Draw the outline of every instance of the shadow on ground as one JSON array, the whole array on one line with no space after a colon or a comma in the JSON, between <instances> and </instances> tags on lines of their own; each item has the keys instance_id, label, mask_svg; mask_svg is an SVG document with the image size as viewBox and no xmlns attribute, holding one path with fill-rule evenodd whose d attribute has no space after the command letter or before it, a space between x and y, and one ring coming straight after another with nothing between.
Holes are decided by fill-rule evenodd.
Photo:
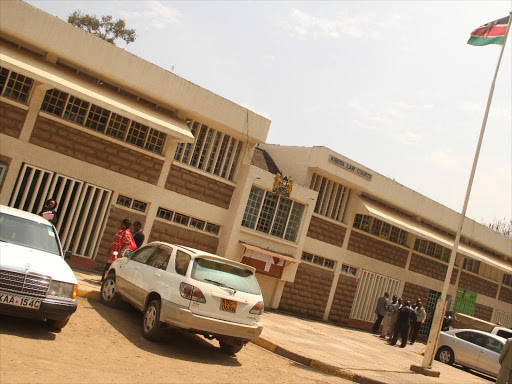
<instances>
[{"instance_id":1,"label":"shadow on ground","mask_svg":"<svg viewBox=\"0 0 512 384\"><path fill-rule=\"evenodd\" d=\"M143 319L142 314L127 304L118 309L114 309L107 307L97 300L87 299L89 305L118 332L137 347L147 352L170 358L210 365L235 366L241 366L236 357L225 354L219 348L212 344L217 342L215 341L209 342L202 337L188 332L175 329L168 329L164 330L161 342L153 342L144 338L142 334L142 323Z\"/></svg>"},{"instance_id":2,"label":"shadow on ground","mask_svg":"<svg viewBox=\"0 0 512 384\"><path fill-rule=\"evenodd\" d=\"M5 315L0 316L0 334L6 334L24 338L44 340L56 340L56 334L61 332L51 329L45 321L35 319L21 318Z\"/></svg>"}]
</instances>

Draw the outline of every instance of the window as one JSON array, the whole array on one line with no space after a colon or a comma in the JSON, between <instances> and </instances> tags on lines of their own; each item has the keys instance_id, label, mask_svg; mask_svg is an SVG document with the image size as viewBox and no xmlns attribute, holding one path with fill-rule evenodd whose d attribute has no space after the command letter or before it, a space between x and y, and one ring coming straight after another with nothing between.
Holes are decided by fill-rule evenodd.
<instances>
[{"instance_id":1,"label":"window","mask_svg":"<svg viewBox=\"0 0 512 384\"><path fill-rule=\"evenodd\" d=\"M137 200L121 195L119 195L117 199L116 204L127 208L130 208L137 211L141 212L145 212L147 208L147 203Z\"/></svg>"},{"instance_id":2,"label":"window","mask_svg":"<svg viewBox=\"0 0 512 384\"><path fill-rule=\"evenodd\" d=\"M187 123L195 139L194 143L190 143L186 144L182 143L178 144L175 154L174 159L181 162L229 180L233 180L234 174L238 163L239 157L242 147L242 141L237 139L199 122L187 119Z\"/></svg>"},{"instance_id":3,"label":"window","mask_svg":"<svg viewBox=\"0 0 512 384\"><path fill-rule=\"evenodd\" d=\"M205 229L205 231L213 234L218 235L220 230L220 226L215 224L209 223L207 223Z\"/></svg>"},{"instance_id":4,"label":"window","mask_svg":"<svg viewBox=\"0 0 512 384\"><path fill-rule=\"evenodd\" d=\"M157 212L157 217L170 221L172 221L172 218L174 213L171 211L161 208L159 208Z\"/></svg>"},{"instance_id":5,"label":"window","mask_svg":"<svg viewBox=\"0 0 512 384\"><path fill-rule=\"evenodd\" d=\"M407 232L397 227L395 227L371 216L365 215L357 214L354 220L353 227L360 229L364 231L372 234L379 237L401 245L405 246L407 238Z\"/></svg>"},{"instance_id":6,"label":"window","mask_svg":"<svg viewBox=\"0 0 512 384\"><path fill-rule=\"evenodd\" d=\"M55 115L114 138L158 154L162 152L167 135L164 133L135 121L112 112L106 109L55 89L51 89L46 92L44 100L41 106L42 111ZM0 77L1 82L3 77Z\"/></svg>"},{"instance_id":7,"label":"window","mask_svg":"<svg viewBox=\"0 0 512 384\"><path fill-rule=\"evenodd\" d=\"M304 205L274 193L252 186L242 221L242 226L252 229L294 242L296 241L297 236L304 210Z\"/></svg>"},{"instance_id":8,"label":"window","mask_svg":"<svg viewBox=\"0 0 512 384\"><path fill-rule=\"evenodd\" d=\"M29 101L28 100L29 94L33 83L32 79L5 68L0 68L0 95L25 104Z\"/></svg>"},{"instance_id":9,"label":"window","mask_svg":"<svg viewBox=\"0 0 512 384\"><path fill-rule=\"evenodd\" d=\"M477 274L478 274L480 265L480 261L478 261L471 259L465 258L464 261L463 265L463 269L474 273Z\"/></svg>"},{"instance_id":10,"label":"window","mask_svg":"<svg viewBox=\"0 0 512 384\"><path fill-rule=\"evenodd\" d=\"M205 226L205 222L194 218L191 218L189 226L192 228L198 229L199 230L203 230Z\"/></svg>"},{"instance_id":11,"label":"window","mask_svg":"<svg viewBox=\"0 0 512 384\"><path fill-rule=\"evenodd\" d=\"M414 245L414 250L419 252L433 257L443 261L448 262L450 258L451 250L442 246L431 241L421 239L417 238Z\"/></svg>"},{"instance_id":12,"label":"window","mask_svg":"<svg viewBox=\"0 0 512 384\"><path fill-rule=\"evenodd\" d=\"M341 268L341 272L351 275L356 276L357 272L357 269L353 267L349 266L345 264L342 264Z\"/></svg>"},{"instance_id":13,"label":"window","mask_svg":"<svg viewBox=\"0 0 512 384\"><path fill-rule=\"evenodd\" d=\"M5 164L0 163L0 187L2 186L5 173L7 169L7 165Z\"/></svg>"},{"instance_id":14,"label":"window","mask_svg":"<svg viewBox=\"0 0 512 384\"><path fill-rule=\"evenodd\" d=\"M312 177L310 188L319 192L314 212L340 222L342 221L347 203L350 190L346 187L340 184L314 173Z\"/></svg>"},{"instance_id":15,"label":"window","mask_svg":"<svg viewBox=\"0 0 512 384\"><path fill-rule=\"evenodd\" d=\"M179 224L187 226L186 225L188 224L189 218L188 216L177 213L175 213L173 221Z\"/></svg>"},{"instance_id":16,"label":"window","mask_svg":"<svg viewBox=\"0 0 512 384\"><path fill-rule=\"evenodd\" d=\"M332 269L334 269L334 264L336 263L332 260L328 259L315 255L305 252L303 252L301 259L302 260L308 263L313 264L327 268Z\"/></svg>"},{"instance_id":17,"label":"window","mask_svg":"<svg viewBox=\"0 0 512 384\"><path fill-rule=\"evenodd\" d=\"M147 264L149 266L160 269L165 270L167 269L168 263L171 255L167 249L162 248L158 248L158 249L151 257L148 261Z\"/></svg>"},{"instance_id":18,"label":"window","mask_svg":"<svg viewBox=\"0 0 512 384\"><path fill-rule=\"evenodd\" d=\"M185 276L191 259L190 255L180 250L179 249L176 253L175 264L175 272L179 274Z\"/></svg>"},{"instance_id":19,"label":"window","mask_svg":"<svg viewBox=\"0 0 512 384\"><path fill-rule=\"evenodd\" d=\"M220 231L220 226L206 221L191 217L178 213L159 207L157 213L157 217L172 222L202 231L213 234L214 235L218 235Z\"/></svg>"},{"instance_id":20,"label":"window","mask_svg":"<svg viewBox=\"0 0 512 384\"><path fill-rule=\"evenodd\" d=\"M148 246L139 249L135 251L134 252L132 257L131 260L144 264L146 264L146 263L150 257L158 248L153 246Z\"/></svg>"},{"instance_id":21,"label":"window","mask_svg":"<svg viewBox=\"0 0 512 384\"><path fill-rule=\"evenodd\" d=\"M512 288L512 275L504 274L503 279L503 284L506 285L511 286ZM0 180L0 186L1 184L1 178Z\"/></svg>"},{"instance_id":22,"label":"window","mask_svg":"<svg viewBox=\"0 0 512 384\"><path fill-rule=\"evenodd\" d=\"M500 354L503 348L504 344L498 340L494 338L488 336L484 336L483 345L483 347L489 350L498 354Z\"/></svg>"}]
</instances>

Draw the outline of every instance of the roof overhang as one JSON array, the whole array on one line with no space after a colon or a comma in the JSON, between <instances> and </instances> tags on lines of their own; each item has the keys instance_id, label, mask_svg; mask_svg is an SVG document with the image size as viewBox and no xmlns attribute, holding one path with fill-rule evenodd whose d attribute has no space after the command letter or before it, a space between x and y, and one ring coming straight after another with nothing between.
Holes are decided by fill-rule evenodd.
<instances>
[{"instance_id":1,"label":"roof overhang","mask_svg":"<svg viewBox=\"0 0 512 384\"><path fill-rule=\"evenodd\" d=\"M0 55L0 66L14 71L28 77L66 92L107 109L165 133L175 140L186 142L193 142L194 138L185 122L160 113L145 107L120 94L82 79L77 75L55 65L2 44Z\"/></svg>"},{"instance_id":2,"label":"roof overhang","mask_svg":"<svg viewBox=\"0 0 512 384\"><path fill-rule=\"evenodd\" d=\"M255 251L255 252L269 256L274 257L295 263L301 263L301 261L295 258L281 254L277 252L270 251L257 246L248 244L244 242L240 242L243 247L247 250Z\"/></svg>"},{"instance_id":3,"label":"roof overhang","mask_svg":"<svg viewBox=\"0 0 512 384\"><path fill-rule=\"evenodd\" d=\"M420 223L376 204L360 198L360 213L370 215L399 228L422 238L427 239L445 247L452 249L454 245L454 240L439 235ZM469 257L495 267L507 273L512 273L512 265L510 265L504 260L496 258L469 247L459 244L458 249L458 253Z\"/></svg>"}]
</instances>

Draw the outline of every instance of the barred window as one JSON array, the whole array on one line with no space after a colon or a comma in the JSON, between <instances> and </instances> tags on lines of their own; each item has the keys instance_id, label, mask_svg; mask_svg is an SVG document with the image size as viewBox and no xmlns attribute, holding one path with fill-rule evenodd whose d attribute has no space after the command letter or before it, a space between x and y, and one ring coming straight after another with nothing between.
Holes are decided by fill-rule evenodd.
<instances>
[{"instance_id":1,"label":"barred window","mask_svg":"<svg viewBox=\"0 0 512 384\"><path fill-rule=\"evenodd\" d=\"M105 129L110 113L111 112L95 105L92 105L89 112L85 126L92 129L104 133Z\"/></svg>"},{"instance_id":2,"label":"barred window","mask_svg":"<svg viewBox=\"0 0 512 384\"><path fill-rule=\"evenodd\" d=\"M120 195L119 195L117 199L116 204L117 204L124 207L130 208L132 203L132 199L128 197Z\"/></svg>"},{"instance_id":3,"label":"barred window","mask_svg":"<svg viewBox=\"0 0 512 384\"><path fill-rule=\"evenodd\" d=\"M205 231L213 234L218 235L220 231L220 226L215 224L210 223L206 223Z\"/></svg>"},{"instance_id":4,"label":"barred window","mask_svg":"<svg viewBox=\"0 0 512 384\"><path fill-rule=\"evenodd\" d=\"M503 279L503 284L506 285L507 285L512 287L512 275L506 274L504 274Z\"/></svg>"},{"instance_id":5,"label":"barred window","mask_svg":"<svg viewBox=\"0 0 512 384\"><path fill-rule=\"evenodd\" d=\"M417 238L414 245L414 250L419 252L433 257L443 261L448 262L450 258L451 250L448 248L442 246L431 241L426 240Z\"/></svg>"},{"instance_id":6,"label":"barred window","mask_svg":"<svg viewBox=\"0 0 512 384\"><path fill-rule=\"evenodd\" d=\"M194 143L183 144L183 143L178 144L174 157L174 159L181 162L232 181L238 164L243 143L237 139L199 122L187 119L187 123L195 139Z\"/></svg>"},{"instance_id":7,"label":"barred window","mask_svg":"<svg viewBox=\"0 0 512 384\"><path fill-rule=\"evenodd\" d=\"M17 73L13 71L9 71L3 68L2 67L0 78L0 84L3 86L0 90L2 95L13 100L26 104L28 100L29 94L33 83L32 79L25 76Z\"/></svg>"},{"instance_id":8,"label":"barred window","mask_svg":"<svg viewBox=\"0 0 512 384\"><path fill-rule=\"evenodd\" d=\"M373 217L372 216L357 214L354 220L353 227L364 231L401 245L405 245L407 238L407 232L397 227L391 225Z\"/></svg>"},{"instance_id":9,"label":"barred window","mask_svg":"<svg viewBox=\"0 0 512 384\"><path fill-rule=\"evenodd\" d=\"M132 120L131 124L126 140L128 142L137 146L142 147L144 143L147 132L149 127L140 123L133 121Z\"/></svg>"},{"instance_id":10,"label":"barred window","mask_svg":"<svg viewBox=\"0 0 512 384\"><path fill-rule=\"evenodd\" d=\"M68 94L60 91L56 89L52 89L47 91L44 98L41 108L44 111L61 117L64 109L64 106L68 98Z\"/></svg>"},{"instance_id":11,"label":"barred window","mask_svg":"<svg viewBox=\"0 0 512 384\"><path fill-rule=\"evenodd\" d=\"M42 111L50 113L109 136L158 154L162 154L163 149L167 135L162 132L120 115L98 106L56 89L51 89L46 92L45 97L41 106ZM0 68L1 82L6 72Z\"/></svg>"},{"instance_id":12,"label":"barred window","mask_svg":"<svg viewBox=\"0 0 512 384\"><path fill-rule=\"evenodd\" d=\"M115 204L141 212L145 212L147 208L147 203L127 197L128 196L119 195Z\"/></svg>"},{"instance_id":13,"label":"barred window","mask_svg":"<svg viewBox=\"0 0 512 384\"><path fill-rule=\"evenodd\" d=\"M175 213L173 221L179 224L187 226L190 218L188 217L190 216L182 215L184 214Z\"/></svg>"},{"instance_id":14,"label":"barred window","mask_svg":"<svg viewBox=\"0 0 512 384\"><path fill-rule=\"evenodd\" d=\"M192 228L198 229L199 230L203 230L205 226L205 222L204 221L193 218L191 218L189 226Z\"/></svg>"},{"instance_id":15,"label":"barred window","mask_svg":"<svg viewBox=\"0 0 512 384\"><path fill-rule=\"evenodd\" d=\"M357 273L357 269L348 265L344 264L342 264L341 268L341 272L351 275L355 276Z\"/></svg>"},{"instance_id":16,"label":"barred window","mask_svg":"<svg viewBox=\"0 0 512 384\"><path fill-rule=\"evenodd\" d=\"M252 229L294 242L295 242L297 237L304 210L304 205L284 197L257 187L252 186L242 221L242 226Z\"/></svg>"},{"instance_id":17,"label":"barred window","mask_svg":"<svg viewBox=\"0 0 512 384\"><path fill-rule=\"evenodd\" d=\"M63 117L78 124L82 125L85 119L89 105L87 101L82 100L73 96L70 96L64 113Z\"/></svg>"},{"instance_id":18,"label":"barred window","mask_svg":"<svg viewBox=\"0 0 512 384\"><path fill-rule=\"evenodd\" d=\"M112 113L106 132L106 134L117 139L124 140L129 124L130 120L124 117L114 113Z\"/></svg>"},{"instance_id":19,"label":"barred window","mask_svg":"<svg viewBox=\"0 0 512 384\"><path fill-rule=\"evenodd\" d=\"M172 221L173 215L174 214L172 211L161 208L159 208L157 212L157 217L160 218L170 221Z\"/></svg>"},{"instance_id":20,"label":"barred window","mask_svg":"<svg viewBox=\"0 0 512 384\"><path fill-rule=\"evenodd\" d=\"M145 212L147 207L147 203L141 201L135 200L134 200L131 208L138 211L143 212Z\"/></svg>"},{"instance_id":21,"label":"barred window","mask_svg":"<svg viewBox=\"0 0 512 384\"><path fill-rule=\"evenodd\" d=\"M465 258L464 261L463 265L463 269L474 273L477 274L478 274L480 265L480 261L472 260L474 259Z\"/></svg>"},{"instance_id":22,"label":"barred window","mask_svg":"<svg viewBox=\"0 0 512 384\"><path fill-rule=\"evenodd\" d=\"M318 196L314 212L340 222L342 222L347 204L350 190L346 187L329 179L314 173L311 181L310 188L318 192Z\"/></svg>"},{"instance_id":23,"label":"barred window","mask_svg":"<svg viewBox=\"0 0 512 384\"><path fill-rule=\"evenodd\" d=\"M301 260L311 264L319 265L320 266L331 269L334 269L335 262L332 260L319 256L315 255L305 252L303 252L301 259Z\"/></svg>"}]
</instances>

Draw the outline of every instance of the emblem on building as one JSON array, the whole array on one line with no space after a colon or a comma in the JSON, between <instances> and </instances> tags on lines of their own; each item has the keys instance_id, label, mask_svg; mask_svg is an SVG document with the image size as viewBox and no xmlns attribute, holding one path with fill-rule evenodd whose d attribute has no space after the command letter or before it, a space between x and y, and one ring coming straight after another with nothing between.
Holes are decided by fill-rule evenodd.
<instances>
[{"instance_id":1,"label":"emblem on building","mask_svg":"<svg viewBox=\"0 0 512 384\"><path fill-rule=\"evenodd\" d=\"M275 177L272 191L277 194L287 197L289 197L292 191L293 185L293 179L286 176L282 177L280 173L277 173Z\"/></svg>"}]
</instances>

